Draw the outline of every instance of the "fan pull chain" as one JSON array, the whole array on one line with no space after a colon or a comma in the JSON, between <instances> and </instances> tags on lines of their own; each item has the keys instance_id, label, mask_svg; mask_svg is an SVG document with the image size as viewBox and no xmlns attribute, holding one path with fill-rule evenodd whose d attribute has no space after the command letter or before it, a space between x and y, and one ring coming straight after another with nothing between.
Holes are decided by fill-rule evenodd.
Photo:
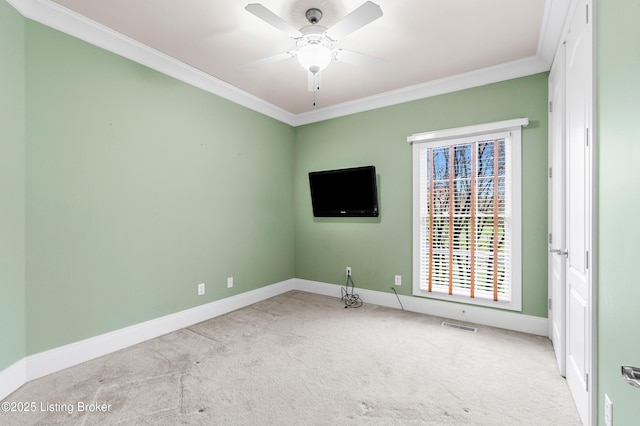
<instances>
[{"instance_id":1,"label":"fan pull chain","mask_svg":"<svg viewBox=\"0 0 640 426\"><path fill-rule=\"evenodd\" d=\"M313 105L315 108L316 104L316 92L321 88L314 83L313 100Z\"/></svg>"}]
</instances>

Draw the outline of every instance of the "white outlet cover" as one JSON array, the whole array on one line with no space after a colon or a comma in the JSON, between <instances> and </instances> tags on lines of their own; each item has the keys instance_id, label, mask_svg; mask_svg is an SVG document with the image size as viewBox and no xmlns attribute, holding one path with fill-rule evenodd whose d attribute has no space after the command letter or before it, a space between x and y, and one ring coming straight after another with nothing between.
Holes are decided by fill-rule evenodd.
<instances>
[{"instance_id":1,"label":"white outlet cover","mask_svg":"<svg viewBox=\"0 0 640 426\"><path fill-rule=\"evenodd\" d=\"M199 283L198 286L198 295L204 295L205 293L205 283Z\"/></svg>"},{"instance_id":2,"label":"white outlet cover","mask_svg":"<svg viewBox=\"0 0 640 426\"><path fill-rule=\"evenodd\" d=\"M400 286L402 283L402 279L401 275L395 275L395 285Z\"/></svg>"},{"instance_id":3,"label":"white outlet cover","mask_svg":"<svg viewBox=\"0 0 640 426\"><path fill-rule=\"evenodd\" d=\"M233 286L233 277L228 277L227 280L227 286L228 288L232 288Z\"/></svg>"}]
</instances>

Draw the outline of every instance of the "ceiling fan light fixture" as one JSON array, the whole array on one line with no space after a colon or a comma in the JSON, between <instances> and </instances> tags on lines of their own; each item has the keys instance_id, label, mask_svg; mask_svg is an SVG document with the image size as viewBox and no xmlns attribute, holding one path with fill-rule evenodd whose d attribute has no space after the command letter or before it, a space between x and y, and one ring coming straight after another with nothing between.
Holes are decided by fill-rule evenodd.
<instances>
[{"instance_id":1,"label":"ceiling fan light fixture","mask_svg":"<svg viewBox=\"0 0 640 426\"><path fill-rule=\"evenodd\" d=\"M324 44L316 43L308 43L299 47L297 54L297 58L301 66L314 74L326 68L332 60L332 54L330 48Z\"/></svg>"},{"instance_id":2,"label":"ceiling fan light fixture","mask_svg":"<svg viewBox=\"0 0 640 426\"><path fill-rule=\"evenodd\" d=\"M308 8L305 15L310 24L297 30L280 17L259 3L252 3L245 6L246 10L270 25L286 34L296 42L298 50L285 52L260 60L252 62L244 66L244 68L290 58L295 55L300 64L308 73L309 90L314 92L319 89L320 71L324 70L334 59L341 61L358 65L364 64L368 66L372 65L380 67L380 60L361 54L340 49L332 49L333 44L353 32L379 18L383 15L381 7L369 0L333 25L330 29L318 24L324 15L319 8Z\"/></svg>"}]
</instances>

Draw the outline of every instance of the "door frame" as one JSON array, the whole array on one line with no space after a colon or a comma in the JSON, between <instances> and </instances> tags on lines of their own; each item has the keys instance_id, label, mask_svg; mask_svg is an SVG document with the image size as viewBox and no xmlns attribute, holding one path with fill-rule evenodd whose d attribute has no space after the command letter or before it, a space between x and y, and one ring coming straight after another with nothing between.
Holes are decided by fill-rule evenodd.
<instances>
[{"instance_id":1,"label":"door frame","mask_svg":"<svg viewBox=\"0 0 640 426\"><path fill-rule=\"evenodd\" d=\"M587 152L588 158L586 162L590 168L589 179L587 184L589 219L588 229L590 233L588 237L589 265L587 278L589 297L589 308L587 313L588 317L586 321L589 359L587 369L589 377L588 382L589 396L588 394L587 425L594 425L598 423L597 411L598 404L597 355L598 350L597 339L597 312L598 300L597 296L598 252L598 193L597 189L598 175L598 135L596 115L597 95L595 74L596 62L596 45L595 41L596 33L596 0L585 0L588 8L587 14L591 27L591 53L590 108L588 120L589 148ZM561 36L554 57L554 63L558 58L558 54L567 38L572 18L581 0L571 0ZM566 317L566 305L563 313Z\"/></svg>"},{"instance_id":2,"label":"door frame","mask_svg":"<svg viewBox=\"0 0 640 426\"><path fill-rule=\"evenodd\" d=\"M548 298L549 336L552 341L560 374L564 377L566 373L566 282L565 278L566 268L564 260L560 260L561 264L559 289L555 289L554 272L552 262L560 255L552 250L566 250L565 231L566 212L565 203L566 193L565 189L566 157L566 119L565 115L566 107L565 98L566 84L565 80L566 70L564 62L566 53L564 42L558 48L555 60L550 72L548 94L549 98L548 159L548 201L549 205L548 220ZM561 207L554 206L555 190L560 191ZM558 219L559 225L557 230L554 226L557 221L553 219L555 214L561 214ZM554 148L557 143L563 144L559 149ZM560 329L556 340L555 328ZM555 95L560 92L560 99ZM557 153L560 158L555 158Z\"/></svg>"}]
</instances>

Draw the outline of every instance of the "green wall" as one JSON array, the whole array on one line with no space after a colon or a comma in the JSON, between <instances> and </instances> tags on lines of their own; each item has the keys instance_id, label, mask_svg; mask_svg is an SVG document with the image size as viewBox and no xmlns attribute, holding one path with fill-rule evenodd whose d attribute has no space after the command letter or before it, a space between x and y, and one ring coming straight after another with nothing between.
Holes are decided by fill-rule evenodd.
<instances>
[{"instance_id":1,"label":"green wall","mask_svg":"<svg viewBox=\"0 0 640 426\"><path fill-rule=\"evenodd\" d=\"M409 296L412 291L412 161L411 147L406 141L406 137L414 133L524 117L529 117L530 125L523 130L523 206L523 272L523 313L541 317L547 317L547 105L547 73L484 86L298 127L296 133L294 197L296 212L296 277L328 283L343 284L346 265L352 267L355 286L389 293L396 274L401 274L404 282L397 292ZM335 219L313 219L307 175L310 171L375 164L379 181L380 217L376 219L339 218Z\"/></svg>"},{"instance_id":2,"label":"green wall","mask_svg":"<svg viewBox=\"0 0 640 426\"><path fill-rule=\"evenodd\" d=\"M546 317L546 114L547 74L540 74L303 126L295 129L25 19L3 0L0 4L0 192L2 199L0 218L0 371L27 355L296 276L300 278L342 284L345 266L352 266L357 287L389 292L395 273L403 276L402 294L411 294L411 150L405 138L412 133L526 116L532 123L523 132L523 314ZM615 424L634 423L639 391L621 381L619 367L624 363L640 366L640 343L629 335L638 321L636 302L640 297L635 261L640 228L627 226L629 214L640 207L632 185L640 179L636 121L640 114L640 28L640 5L636 0L599 1L596 8L598 173L598 422L603 425L602 401L606 392L613 399ZM307 179L308 171L374 163L379 173L381 216L377 219L312 219ZM196 283L207 282L207 295L195 297ZM226 290L226 276L235 276L235 288Z\"/></svg>"},{"instance_id":3,"label":"green wall","mask_svg":"<svg viewBox=\"0 0 640 426\"><path fill-rule=\"evenodd\" d=\"M640 366L640 342L636 328L640 322L638 303L640 299L640 280L637 267L640 236L640 227L632 225L629 219L636 217L640 207L640 192L637 188L640 180L640 146L637 123L640 116L640 11L640 3L635 0L618 0L597 2L596 43L597 125L599 154L598 171L598 348L598 421L604 425L604 393L608 394L614 406L614 425L638 424L637 406L640 401L640 390L627 385L621 378L620 369L621 364Z\"/></svg>"},{"instance_id":4,"label":"green wall","mask_svg":"<svg viewBox=\"0 0 640 426\"><path fill-rule=\"evenodd\" d=\"M27 115L26 221L27 225L26 300L27 354L32 354L294 277L293 158L294 128L32 21L26 21ZM198 298L196 290L199 282L206 282L207 294ZM234 288L226 289L227 276L234 276Z\"/></svg>"},{"instance_id":5,"label":"green wall","mask_svg":"<svg viewBox=\"0 0 640 426\"><path fill-rule=\"evenodd\" d=\"M24 118L25 104L25 96L24 19L3 0L0 4L0 198L0 334L0 371L25 357L25 122Z\"/></svg>"},{"instance_id":6,"label":"green wall","mask_svg":"<svg viewBox=\"0 0 640 426\"><path fill-rule=\"evenodd\" d=\"M343 284L345 266L353 266L356 286L388 292L395 274L403 275L402 294L411 294L411 149L405 138L412 133L527 116L531 124L523 132L523 242L523 314L546 317L546 164L547 158L546 73L303 126L296 129L49 28L22 18L2 1L2 32L11 35L11 53L1 52L16 67L1 76L3 119L10 116L16 143L6 143L19 161L11 162L8 196L13 197L15 208L0 218L0 226L12 230L11 250L2 250L15 258L8 295L0 300L9 339L0 359L0 369L28 355L294 277ZM379 175L381 217L376 219L313 220L306 176L310 170L375 164ZM207 282L207 295L196 297L196 284ZM235 288L226 289L226 276L235 276Z\"/></svg>"}]
</instances>

